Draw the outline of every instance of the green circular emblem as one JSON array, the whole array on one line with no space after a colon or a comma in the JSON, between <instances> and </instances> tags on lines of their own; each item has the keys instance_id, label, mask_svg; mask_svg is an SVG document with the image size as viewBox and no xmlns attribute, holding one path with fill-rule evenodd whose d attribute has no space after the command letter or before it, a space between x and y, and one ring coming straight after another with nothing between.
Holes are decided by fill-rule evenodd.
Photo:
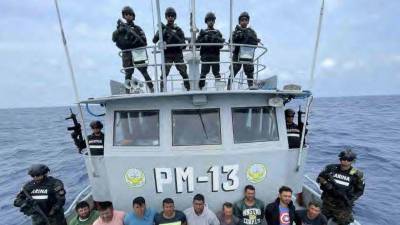
<instances>
[{"instance_id":1,"label":"green circular emblem","mask_svg":"<svg viewBox=\"0 0 400 225\"><path fill-rule=\"evenodd\" d=\"M256 163L257 164L252 164L247 167L246 176L249 182L250 181L252 183L258 183L264 180L267 173L267 169L265 165L264 164Z\"/></svg>"},{"instance_id":2,"label":"green circular emblem","mask_svg":"<svg viewBox=\"0 0 400 225\"><path fill-rule=\"evenodd\" d=\"M143 171L139 169L134 168L130 168L132 169L128 169L125 173L125 175L124 177L127 184L131 187L140 187L144 185L145 183L145 175Z\"/></svg>"}]
</instances>

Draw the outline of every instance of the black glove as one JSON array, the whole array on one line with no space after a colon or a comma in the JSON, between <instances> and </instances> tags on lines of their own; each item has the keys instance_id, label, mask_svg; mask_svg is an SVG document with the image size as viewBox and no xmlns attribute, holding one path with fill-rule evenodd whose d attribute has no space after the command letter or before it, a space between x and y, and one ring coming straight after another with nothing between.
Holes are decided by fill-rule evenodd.
<instances>
[{"instance_id":1,"label":"black glove","mask_svg":"<svg viewBox=\"0 0 400 225\"><path fill-rule=\"evenodd\" d=\"M129 30L125 27L127 26L121 25L120 27L119 25L118 32L123 33L125 33Z\"/></svg>"},{"instance_id":2,"label":"black glove","mask_svg":"<svg viewBox=\"0 0 400 225\"><path fill-rule=\"evenodd\" d=\"M329 182L325 182L327 183L323 184L323 188L326 190L328 190L328 191L333 189L333 185Z\"/></svg>"},{"instance_id":3,"label":"black glove","mask_svg":"<svg viewBox=\"0 0 400 225\"><path fill-rule=\"evenodd\" d=\"M36 212L35 207L35 203L34 201L30 199L26 199L24 203L21 205L20 210L22 213L28 216L30 216L34 213Z\"/></svg>"}]
</instances>

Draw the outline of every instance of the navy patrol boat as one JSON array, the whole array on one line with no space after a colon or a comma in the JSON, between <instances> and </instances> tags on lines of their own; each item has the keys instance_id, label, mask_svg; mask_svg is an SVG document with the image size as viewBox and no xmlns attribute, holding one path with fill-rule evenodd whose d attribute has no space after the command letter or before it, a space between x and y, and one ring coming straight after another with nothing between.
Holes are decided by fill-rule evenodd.
<instances>
[{"instance_id":1,"label":"navy patrol boat","mask_svg":"<svg viewBox=\"0 0 400 225\"><path fill-rule=\"evenodd\" d=\"M302 89L299 85L289 84L278 90L276 76L261 80L261 72L267 67L260 62L268 49L261 45L249 45L226 43L221 51L221 79L207 78L205 86L201 91L198 86L200 76L199 67L202 63L198 54L197 46L214 44L195 44L197 30L195 22L195 1L191 0L191 34L189 43L169 45L163 44L162 35L158 36L162 44L127 50L132 52L134 61L146 61L149 70L154 69L153 79L156 89L154 93L146 88L145 82L134 80L129 87L122 82L110 81L111 96L80 100L75 87L77 103L85 137L86 135L81 105L102 105L105 110L104 120L105 130L104 155L92 155L88 150L84 156L90 183L75 199L66 211L67 218L71 219L74 215L74 208L77 202L84 199L90 201L112 201L115 209L130 211L132 199L138 196L144 196L147 206L160 210L162 200L167 197L174 198L176 209L184 209L191 206L193 196L198 193L205 195L208 206L211 210L217 211L225 201L235 201L242 198L244 187L248 184L254 185L257 190L257 197L268 203L276 198L279 187L283 185L291 187L294 193L293 200L300 208L312 200L321 201L319 185L304 174L304 170L309 147L302 140L299 148L289 148L284 111L287 103L293 100L302 100L305 111L303 121L307 124L311 103L313 97L311 91ZM169 46L187 46L184 54L189 76L191 91L186 91L179 76L172 74L167 78L165 74L164 49ZM248 87L242 72L236 78L230 77L232 65L232 51L235 46L240 46L239 63L255 65L253 86ZM159 0L155 0L159 28L161 34L161 21ZM75 82L65 40L64 45L70 67L72 80ZM161 74L165 83L163 92L159 89L160 81L157 77ZM232 4L230 0L230 34L232 38ZM227 84L229 79L233 86L228 89ZM322 6L318 34L319 34L322 17ZM300 136L305 137L305 125ZM58 19L62 30L61 18ZM149 53L155 57L148 57ZM313 67L315 67L315 53Z\"/></svg>"}]
</instances>

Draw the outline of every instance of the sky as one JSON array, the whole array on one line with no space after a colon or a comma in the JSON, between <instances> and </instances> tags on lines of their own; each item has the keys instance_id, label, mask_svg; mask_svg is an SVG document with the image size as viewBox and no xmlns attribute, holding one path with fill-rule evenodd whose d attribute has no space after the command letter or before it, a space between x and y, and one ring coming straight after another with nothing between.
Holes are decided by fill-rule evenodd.
<instances>
[{"instance_id":1,"label":"sky","mask_svg":"<svg viewBox=\"0 0 400 225\"><path fill-rule=\"evenodd\" d=\"M400 0L326 0L314 80L310 87L310 72L317 31L321 0L234 0L233 24L237 24L237 17L243 11L250 12L250 24L269 51L260 61L267 68L260 73L260 77L278 76L278 88L290 83L299 83L305 89L311 89L316 97L370 95L385 95L400 94L400 31L399 27L400 15ZM58 106L71 105L76 101L63 47L53 0L33 0L25 1L4 0L0 2L0 108ZM115 28L123 6L130 5L135 10L136 18L135 23L144 29L149 43L154 33L151 0L111 1L98 0L94 1L59 0L59 4L65 32L81 100L89 98L110 95L109 80L123 81L124 75L120 72L121 60L118 55L118 49L111 40L111 35ZM198 28L204 28L204 15L209 11L215 12L217 18L215 27L220 29L227 40L229 35L229 0L214 1L204 0L196 0L196 24ZM166 7L174 6L178 15L176 23L183 28L185 34L189 37L189 0L161 0L161 18ZM142 79L141 73L135 72L135 77Z\"/></svg>"}]
</instances>

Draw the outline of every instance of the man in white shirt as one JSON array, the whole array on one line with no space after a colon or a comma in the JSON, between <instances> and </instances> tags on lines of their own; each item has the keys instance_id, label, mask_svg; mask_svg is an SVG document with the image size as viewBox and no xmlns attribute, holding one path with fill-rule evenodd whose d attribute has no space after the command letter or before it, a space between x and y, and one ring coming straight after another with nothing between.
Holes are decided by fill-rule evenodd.
<instances>
[{"instance_id":1,"label":"man in white shirt","mask_svg":"<svg viewBox=\"0 0 400 225\"><path fill-rule=\"evenodd\" d=\"M184 213L186 216L189 225L220 225L220 223L218 219L214 213L210 210L208 208L205 204L205 200L203 195L201 194L196 194L193 199L193 207L191 207L185 210Z\"/></svg>"}]
</instances>

